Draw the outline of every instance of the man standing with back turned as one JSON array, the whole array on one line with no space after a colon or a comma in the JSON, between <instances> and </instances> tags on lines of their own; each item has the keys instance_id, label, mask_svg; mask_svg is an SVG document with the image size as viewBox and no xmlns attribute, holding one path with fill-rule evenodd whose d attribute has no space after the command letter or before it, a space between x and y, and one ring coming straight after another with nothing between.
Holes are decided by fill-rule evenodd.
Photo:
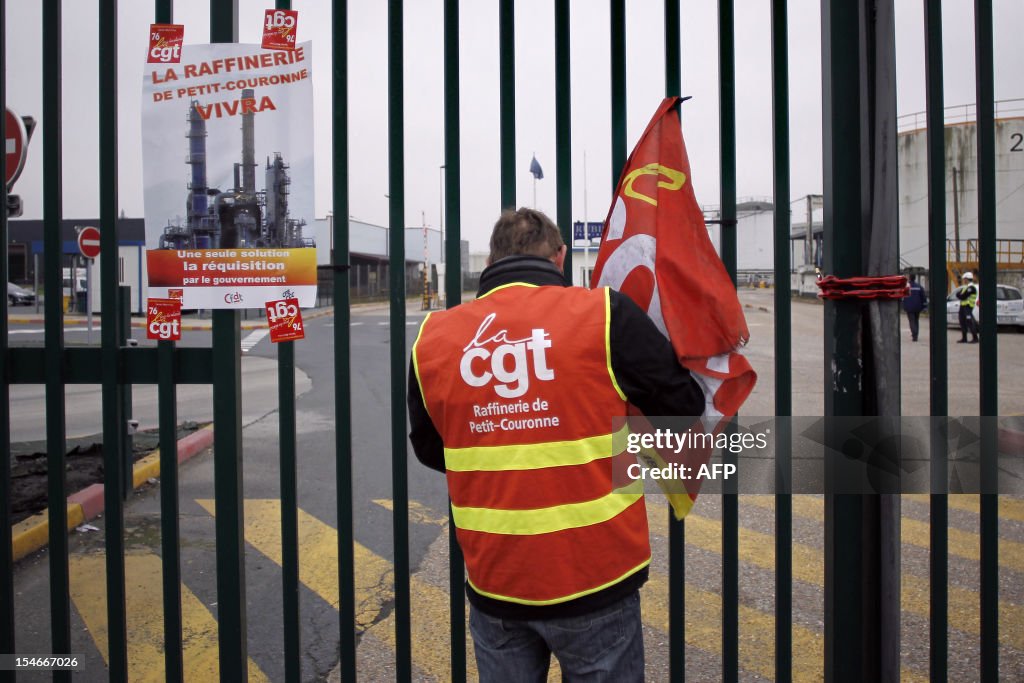
<instances>
[{"instance_id":1,"label":"man standing with back turned","mask_svg":"<svg viewBox=\"0 0 1024 683\"><path fill-rule=\"evenodd\" d=\"M553 221L537 210L504 211L494 227L477 300L428 315L413 346L408 401L413 449L422 464L446 473L458 541L465 557L471 629L481 681L546 681L551 653L557 656L566 681L643 681L644 659L638 588L646 581L651 554L642 488L617 489L613 479L612 417L626 415L627 401L648 415L699 416L706 399L696 382L678 362L671 345L641 309L625 296L606 288L591 290L567 286L561 271L567 249Z\"/></svg>"}]
</instances>

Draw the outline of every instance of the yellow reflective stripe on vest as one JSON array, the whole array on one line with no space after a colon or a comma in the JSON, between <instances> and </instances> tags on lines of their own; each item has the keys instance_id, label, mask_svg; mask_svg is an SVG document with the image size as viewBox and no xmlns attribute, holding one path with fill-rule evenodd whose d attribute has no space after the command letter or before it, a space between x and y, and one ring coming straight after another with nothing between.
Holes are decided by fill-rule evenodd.
<instances>
[{"instance_id":1,"label":"yellow reflective stripe on vest","mask_svg":"<svg viewBox=\"0 0 1024 683\"><path fill-rule=\"evenodd\" d=\"M610 457L623 450L628 429L624 426L618 433L569 441L499 446L459 448L444 448L446 470L460 472L483 471L487 472L532 470L558 466L579 465ZM616 444L622 445L617 451Z\"/></svg>"},{"instance_id":2,"label":"yellow reflective stripe on vest","mask_svg":"<svg viewBox=\"0 0 1024 683\"><path fill-rule=\"evenodd\" d=\"M599 524L615 517L627 509L643 496L643 480L636 480L627 486L616 490L600 498L588 501L534 509L516 510L463 507L452 506L452 518L456 527L463 530L510 535L536 535Z\"/></svg>"},{"instance_id":3,"label":"yellow reflective stripe on vest","mask_svg":"<svg viewBox=\"0 0 1024 683\"><path fill-rule=\"evenodd\" d=\"M605 286L604 291L605 325L605 346L607 370L612 384L619 397L624 401L628 401L628 399L618 384L612 365L612 357L610 335L611 312L610 311L610 289Z\"/></svg>"},{"instance_id":4,"label":"yellow reflective stripe on vest","mask_svg":"<svg viewBox=\"0 0 1024 683\"><path fill-rule=\"evenodd\" d=\"M541 606L561 603L598 592L621 582L649 565L651 560L650 555L643 562L627 571L623 575L601 585L568 595L546 600L532 600L502 595L480 589L471 579L467 577L467 583L479 594L490 598L519 604Z\"/></svg>"}]
</instances>

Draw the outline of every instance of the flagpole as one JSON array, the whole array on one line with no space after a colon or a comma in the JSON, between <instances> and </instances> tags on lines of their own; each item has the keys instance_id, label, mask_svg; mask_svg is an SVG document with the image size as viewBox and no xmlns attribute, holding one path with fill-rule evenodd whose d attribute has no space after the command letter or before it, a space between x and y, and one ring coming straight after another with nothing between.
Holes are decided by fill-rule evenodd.
<instances>
[{"instance_id":1,"label":"flagpole","mask_svg":"<svg viewBox=\"0 0 1024 683\"><path fill-rule=\"evenodd\" d=\"M533 174L533 208L536 209L536 186L537 178L535 174Z\"/></svg>"},{"instance_id":2,"label":"flagpole","mask_svg":"<svg viewBox=\"0 0 1024 683\"><path fill-rule=\"evenodd\" d=\"M582 286L587 287L591 285L588 275L589 271L589 248L590 244L588 215L587 206L587 169L586 150L583 151L583 171L584 179L583 184L584 222L584 263L583 276L581 279Z\"/></svg>"}]
</instances>

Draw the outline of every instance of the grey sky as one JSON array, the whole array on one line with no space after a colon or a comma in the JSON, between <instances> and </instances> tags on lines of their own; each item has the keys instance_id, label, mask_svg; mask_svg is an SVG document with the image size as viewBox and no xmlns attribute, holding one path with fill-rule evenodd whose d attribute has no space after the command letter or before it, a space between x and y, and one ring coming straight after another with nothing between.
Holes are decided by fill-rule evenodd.
<instances>
[{"instance_id":1,"label":"grey sky","mask_svg":"<svg viewBox=\"0 0 1024 683\"><path fill-rule=\"evenodd\" d=\"M474 250L482 250L499 208L497 0L461 3L462 231ZM408 0L405 4L406 224L438 226L440 208L440 166L443 162L442 0ZM362 221L387 224L387 2L350 2L350 213ZM574 217L584 218L584 151L587 159L587 218L603 220L611 195L608 2L577 0L572 3L572 145ZM534 152L546 176L537 183L537 207L555 213L554 11L550 0L521 0L516 3L517 203L533 204L533 180L528 168ZM87 217L97 215L97 13L95 0L64 2L64 216ZM736 0L736 72L738 195L771 196L770 3L766 0ZM686 0L682 4L683 92L695 98L683 106L683 124L698 202L718 204L717 2ZM789 6L792 157L793 197L821 191L820 4L813 0L793 0ZM120 205L130 217L143 214L140 117L141 82L152 2L121 2L119 8ZM663 96L663 0L627 0L627 145L631 148ZM331 207L330 50L330 2L294 0L299 14L298 39L314 42L316 181L316 215L322 218ZM41 2L7 3L8 106L41 120ZM948 106L974 102L973 1L957 0L944 3L945 100ZM923 24L921 0L897 0L898 110L902 114L924 110ZM1020 75L1024 60L1020 29L1024 24L1024 4L1018 0L995 0L995 99L1024 98ZM14 191L24 198L26 218L41 217L41 129L37 129L25 170ZM186 25L185 43L209 41L208 2L176 0L175 21ZM260 42L263 12L271 3L240 0L240 42Z\"/></svg>"}]
</instances>

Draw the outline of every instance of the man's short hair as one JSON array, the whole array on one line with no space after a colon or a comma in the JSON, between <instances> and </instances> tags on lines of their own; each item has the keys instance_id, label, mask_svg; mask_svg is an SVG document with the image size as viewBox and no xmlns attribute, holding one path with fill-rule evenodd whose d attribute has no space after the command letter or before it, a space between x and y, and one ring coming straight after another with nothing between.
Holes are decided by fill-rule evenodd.
<instances>
[{"instance_id":1,"label":"man's short hair","mask_svg":"<svg viewBox=\"0 0 1024 683\"><path fill-rule=\"evenodd\" d=\"M506 257L518 255L529 255L552 259L565 244L557 226L547 215L540 211L524 207L517 210L505 209L494 226L490 240L490 251L489 262L494 263Z\"/></svg>"}]
</instances>

